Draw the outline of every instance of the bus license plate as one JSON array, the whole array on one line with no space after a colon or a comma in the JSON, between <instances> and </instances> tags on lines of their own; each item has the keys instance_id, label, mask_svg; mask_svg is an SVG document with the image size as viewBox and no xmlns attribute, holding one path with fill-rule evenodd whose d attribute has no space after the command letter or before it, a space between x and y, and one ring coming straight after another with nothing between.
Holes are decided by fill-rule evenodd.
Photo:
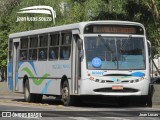
<instances>
[{"instance_id":1,"label":"bus license plate","mask_svg":"<svg viewBox=\"0 0 160 120\"><path fill-rule=\"evenodd\" d=\"M123 90L123 86L112 86L112 90Z\"/></svg>"}]
</instances>

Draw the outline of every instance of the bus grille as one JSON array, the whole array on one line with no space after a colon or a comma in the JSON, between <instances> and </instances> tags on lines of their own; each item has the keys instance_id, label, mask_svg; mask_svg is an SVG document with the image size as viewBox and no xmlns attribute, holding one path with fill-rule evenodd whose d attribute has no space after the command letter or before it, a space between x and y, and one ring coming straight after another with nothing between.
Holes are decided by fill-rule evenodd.
<instances>
[{"instance_id":1,"label":"bus grille","mask_svg":"<svg viewBox=\"0 0 160 120\"><path fill-rule=\"evenodd\" d=\"M129 88L123 88L123 90L112 90L112 88L98 88L100 89L95 89L94 92L138 92L138 90L137 89Z\"/></svg>"}]
</instances>

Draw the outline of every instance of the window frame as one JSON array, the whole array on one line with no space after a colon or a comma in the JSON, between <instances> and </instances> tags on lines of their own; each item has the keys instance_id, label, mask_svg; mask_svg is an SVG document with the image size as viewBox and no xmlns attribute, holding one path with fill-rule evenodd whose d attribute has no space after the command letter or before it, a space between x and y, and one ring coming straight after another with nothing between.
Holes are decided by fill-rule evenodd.
<instances>
[{"instance_id":1,"label":"window frame","mask_svg":"<svg viewBox=\"0 0 160 120\"><path fill-rule=\"evenodd\" d=\"M68 30L68 31L63 31L61 32L61 41L60 41L60 52L59 52L59 58L60 60L69 60L71 58L72 32L71 30ZM69 34L69 40L70 41L69 44L66 44L66 42L64 42L64 44L63 44L63 36L62 36L64 34L65 38L66 37L65 34L67 34L68 35ZM69 54L69 56L65 58L64 54L61 52L63 50L63 48L66 49L68 47L69 48L69 51L67 51L63 53ZM67 41L65 40L65 41ZM68 53L69 52L69 53ZM62 57L63 56L63 57Z\"/></svg>"},{"instance_id":2,"label":"window frame","mask_svg":"<svg viewBox=\"0 0 160 120\"><path fill-rule=\"evenodd\" d=\"M51 61L59 60L60 47L61 37L61 32L53 32L49 34L49 45L48 50L49 48L48 56L48 60ZM53 48L57 48L57 53L58 51L57 56L57 58L53 59L55 58L51 59L53 58L50 58L50 49L55 49ZM58 44L52 45L51 44L52 39L51 35L58 35ZM56 55L56 54L55 53L55 55Z\"/></svg>"},{"instance_id":3,"label":"window frame","mask_svg":"<svg viewBox=\"0 0 160 120\"><path fill-rule=\"evenodd\" d=\"M48 33L36 34L31 35L22 37L19 39L26 39L28 40L27 45L27 47L23 48L22 49L22 45L21 47L22 42L20 42L20 51L22 51L26 50L26 57L25 61L47 61L64 60L69 60L71 58L72 46L72 30L68 30L66 31L60 31L52 32ZM62 50L64 49L68 49L68 56L70 57L66 58L68 59L62 58ZM44 59L40 58L40 51L43 50L45 51L45 57ZM56 57L52 59L51 56L51 50L52 50L56 51L55 55ZM43 41L41 37L43 37L44 36L44 42L48 41L47 42L44 47L42 42ZM31 59L31 54L34 53L35 59ZM66 40L67 38L69 42L67 44ZM54 39L56 39L56 41L54 44ZM55 37L51 37L54 35L55 35ZM32 42L35 40L37 42ZM19 61L20 59L20 54L19 56ZM66 37L69 36L69 38ZM47 40L45 40L46 37ZM11 58L10 56L9 58Z\"/></svg>"},{"instance_id":4,"label":"window frame","mask_svg":"<svg viewBox=\"0 0 160 120\"><path fill-rule=\"evenodd\" d=\"M29 37L28 36L25 36L20 38L20 50L19 50L19 61L27 61L27 60L30 60L28 58L29 53L28 53L28 46L29 46ZM23 39L26 39L27 41L26 43L27 43L27 46L26 47L22 47L22 44L23 42L22 41ZM25 53L25 57L22 56L22 53L23 51L26 51L26 53ZM26 58L25 58L26 57Z\"/></svg>"},{"instance_id":5,"label":"window frame","mask_svg":"<svg viewBox=\"0 0 160 120\"><path fill-rule=\"evenodd\" d=\"M44 33L42 34L38 34L38 48L37 46L38 52L37 53L38 61L47 61L48 59L48 44L49 40L48 35L50 33ZM43 36L47 36L47 45L45 46L41 46L41 45L40 41L41 43L40 37ZM42 49L44 52L41 56L42 57L43 55L44 54L45 54L45 58L43 58L45 59L41 58L40 57L40 50ZM45 41L44 39L43 42ZM44 49L45 50L43 50L43 49Z\"/></svg>"},{"instance_id":6,"label":"window frame","mask_svg":"<svg viewBox=\"0 0 160 120\"><path fill-rule=\"evenodd\" d=\"M30 37L29 35L29 40L28 53L28 60L31 61L37 61L38 59L38 54L37 56L38 48L37 50L38 46L38 35L31 35ZM36 50L36 59L30 59L30 50ZM31 46L31 43L32 39L30 39L35 37L37 37L37 47L33 46Z\"/></svg>"}]
</instances>

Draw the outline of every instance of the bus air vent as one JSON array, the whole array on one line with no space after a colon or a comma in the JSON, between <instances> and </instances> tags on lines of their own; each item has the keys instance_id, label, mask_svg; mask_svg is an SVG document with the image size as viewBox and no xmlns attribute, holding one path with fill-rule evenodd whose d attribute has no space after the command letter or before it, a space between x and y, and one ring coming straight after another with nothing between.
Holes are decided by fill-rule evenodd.
<instances>
[{"instance_id":1,"label":"bus air vent","mask_svg":"<svg viewBox=\"0 0 160 120\"><path fill-rule=\"evenodd\" d=\"M138 92L138 90L137 89L129 88L123 88L123 90L112 90L112 88L101 88L97 89L94 89L94 92L127 92L125 93L130 92Z\"/></svg>"}]
</instances>

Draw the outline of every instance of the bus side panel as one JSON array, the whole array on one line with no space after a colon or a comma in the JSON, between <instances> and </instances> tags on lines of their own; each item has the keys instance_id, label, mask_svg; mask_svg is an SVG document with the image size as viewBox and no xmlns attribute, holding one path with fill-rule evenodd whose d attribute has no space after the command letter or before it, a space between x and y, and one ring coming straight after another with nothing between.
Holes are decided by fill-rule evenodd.
<instances>
[{"instance_id":1,"label":"bus side panel","mask_svg":"<svg viewBox=\"0 0 160 120\"><path fill-rule=\"evenodd\" d=\"M8 86L9 90L13 91L13 78L12 74L13 70L13 63L10 62L8 65Z\"/></svg>"},{"instance_id":2,"label":"bus side panel","mask_svg":"<svg viewBox=\"0 0 160 120\"><path fill-rule=\"evenodd\" d=\"M65 76L68 78L68 81L71 81L71 64L70 60L64 60L60 62L58 61L48 61L28 62L24 62L20 65L18 73L19 73L19 90L22 91L23 85L22 78L26 75L28 76L29 80L30 92L32 93L45 94L49 94L60 95L60 91L61 81L62 77Z\"/></svg>"},{"instance_id":3,"label":"bus side panel","mask_svg":"<svg viewBox=\"0 0 160 120\"><path fill-rule=\"evenodd\" d=\"M48 95L46 94L53 95L60 95L60 83L61 79L44 79L42 83L40 85L36 85L31 78L29 81L30 88L30 92L33 93L40 94L44 94Z\"/></svg>"}]
</instances>

